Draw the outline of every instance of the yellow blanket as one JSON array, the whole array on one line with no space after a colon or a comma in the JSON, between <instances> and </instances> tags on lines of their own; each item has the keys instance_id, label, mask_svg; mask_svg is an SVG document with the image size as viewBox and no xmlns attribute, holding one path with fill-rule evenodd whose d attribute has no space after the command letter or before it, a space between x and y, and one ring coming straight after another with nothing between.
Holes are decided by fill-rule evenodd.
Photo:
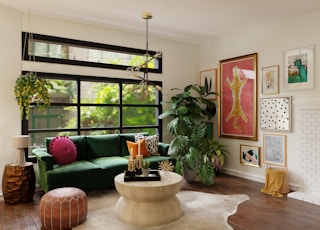
<instances>
[{"instance_id":1,"label":"yellow blanket","mask_svg":"<svg viewBox=\"0 0 320 230\"><path fill-rule=\"evenodd\" d=\"M276 170L271 168L267 168L265 174L265 186L260 191L263 193L276 197L283 197L283 194L279 191L281 191L282 183L283 185L284 171L282 170Z\"/></svg>"}]
</instances>

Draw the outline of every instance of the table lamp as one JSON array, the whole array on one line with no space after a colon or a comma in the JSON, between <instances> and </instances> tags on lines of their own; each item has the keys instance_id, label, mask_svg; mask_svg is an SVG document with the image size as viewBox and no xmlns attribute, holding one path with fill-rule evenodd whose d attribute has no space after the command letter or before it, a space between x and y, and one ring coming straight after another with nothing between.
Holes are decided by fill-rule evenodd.
<instances>
[{"instance_id":1,"label":"table lamp","mask_svg":"<svg viewBox=\"0 0 320 230\"><path fill-rule=\"evenodd\" d=\"M19 165L24 165L25 163L25 153L24 149L29 147L29 135L21 135L19 136L13 136L12 139L12 146L17 149L16 162Z\"/></svg>"}]
</instances>

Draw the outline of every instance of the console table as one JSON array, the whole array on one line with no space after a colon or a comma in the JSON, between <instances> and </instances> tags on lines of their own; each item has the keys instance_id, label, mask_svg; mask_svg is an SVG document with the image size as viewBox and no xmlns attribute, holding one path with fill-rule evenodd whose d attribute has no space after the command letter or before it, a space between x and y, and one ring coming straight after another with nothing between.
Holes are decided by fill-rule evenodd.
<instances>
[{"instance_id":1,"label":"console table","mask_svg":"<svg viewBox=\"0 0 320 230\"><path fill-rule=\"evenodd\" d=\"M35 189L35 174L32 162L27 162L23 164L10 164L6 165L4 170L2 182L2 186L3 196L6 203L13 204L21 204L26 203L32 201Z\"/></svg>"},{"instance_id":2,"label":"console table","mask_svg":"<svg viewBox=\"0 0 320 230\"><path fill-rule=\"evenodd\" d=\"M180 218L182 215L181 205L179 200L176 196L176 193L180 190L182 182L182 177L177 173L165 171L160 171L161 181L136 181L124 182L124 173L117 175L114 180L116 189L121 196L117 202L115 207L115 211L119 219L127 223L137 225L142 227L163 225L174 221Z\"/></svg>"}]
</instances>

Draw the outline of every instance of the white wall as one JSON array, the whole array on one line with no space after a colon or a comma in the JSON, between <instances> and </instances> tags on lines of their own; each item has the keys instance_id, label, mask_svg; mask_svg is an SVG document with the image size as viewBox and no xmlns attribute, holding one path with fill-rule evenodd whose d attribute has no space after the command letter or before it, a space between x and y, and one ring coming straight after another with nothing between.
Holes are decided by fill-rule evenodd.
<instances>
[{"instance_id":1,"label":"white wall","mask_svg":"<svg viewBox=\"0 0 320 230\"><path fill-rule=\"evenodd\" d=\"M21 124L18 107L15 101L13 90L15 81L21 72L21 70L29 70L45 72L51 72L89 75L105 77L109 77L130 78L124 70L111 70L99 68L82 67L76 72L73 66L41 63L29 63L21 61L21 31L30 31L36 33L102 43L136 48L145 49L145 34L134 34L87 25L34 15L26 15L0 5L0 28L2 29L0 47L0 84L1 88L0 93L0 99L2 110L0 121L0 179L2 182L2 175L5 165L15 161L15 151L10 145L10 140L11 136L20 134L21 130ZM163 51L163 74L150 74L150 78L156 80L163 81L163 88L164 100L167 100L169 89L175 87L179 88L196 82L198 78L199 62L199 46L180 42L155 38L150 33L149 40L149 50ZM164 141L170 141L170 136L165 134ZM163 130L165 133L166 129L164 124ZM0 188L0 195L2 191Z\"/></svg>"},{"instance_id":2,"label":"white wall","mask_svg":"<svg viewBox=\"0 0 320 230\"><path fill-rule=\"evenodd\" d=\"M0 145L1 149L0 154L0 170L1 180L4 169L4 165L15 161L15 151L11 146L11 136L18 135L21 133L21 122L19 118L19 110L14 97L14 86L16 77L20 74L21 70L20 54L21 50L21 15L16 12L0 6L0 26L1 30L0 43L0 101L1 108L0 123Z\"/></svg>"},{"instance_id":3,"label":"white wall","mask_svg":"<svg viewBox=\"0 0 320 230\"><path fill-rule=\"evenodd\" d=\"M317 29L320 18L320 10L310 13L296 16L284 21L280 21L249 30L243 29L243 33L232 34L219 40L211 41L200 46L200 69L219 68L219 60L231 58L256 52L258 53L258 98L270 95L261 95L261 68L267 66L280 65L280 79L283 77L283 53L284 51L311 45L315 45L316 55L315 61L316 72L315 70L316 86L314 90L286 91L282 91L282 82L280 81L280 94L273 96L292 96L292 116L293 120L292 125L293 128L291 133L283 133L287 135L287 165L289 172L289 178L292 189L300 185L302 175L298 173L299 154L306 154L299 151L298 125L297 108L297 104L305 104L312 103L318 99L320 90L320 81L318 81L319 72L318 63L320 52L318 52L320 45L320 31ZM266 166L262 162L262 168L256 168L240 164L240 144L245 144L263 147L263 134L267 133L260 130L258 125L258 141L251 141L225 138L221 139L228 146L231 153L231 159L227 160L225 170L231 173L260 181L264 181L264 174ZM259 124L259 98L258 101L258 120L257 124ZM320 154L319 148L317 153Z\"/></svg>"}]
</instances>

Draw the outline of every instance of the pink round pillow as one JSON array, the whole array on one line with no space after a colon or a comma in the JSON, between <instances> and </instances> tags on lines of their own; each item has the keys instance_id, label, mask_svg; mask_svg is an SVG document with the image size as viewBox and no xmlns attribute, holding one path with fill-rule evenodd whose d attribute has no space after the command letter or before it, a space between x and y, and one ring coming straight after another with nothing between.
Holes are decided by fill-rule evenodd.
<instances>
[{"instance_id":1,"label":"pink round pillow","mask_svg":"<svg viewBox=\"0 0 320 230\"><path fill-rule=\"evenodd\" d=\"M63 136L59 136L52 139L49 144L49 151L50 153L53 157L56 162L60 165L64 165L72 163L76 160L77 152L76 147L72 140L67 137Z\"/></svg>"}]
</instances>

